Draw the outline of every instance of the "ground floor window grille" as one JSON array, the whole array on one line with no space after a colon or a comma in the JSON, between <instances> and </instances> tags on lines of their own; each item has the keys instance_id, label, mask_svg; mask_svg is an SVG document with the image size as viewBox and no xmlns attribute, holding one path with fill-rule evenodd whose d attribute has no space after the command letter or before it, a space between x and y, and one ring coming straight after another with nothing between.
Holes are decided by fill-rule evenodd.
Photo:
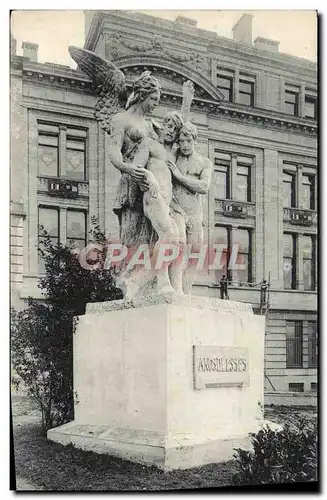
<instances>
[{"instance_id":1,"label":"ground floor window grille","mask_svg":"<svg viewBox=\"0 0 327 500\"><path fill-rule=\"evenodd\" d=\"M303 338L302 321L287 321L286 326L286 368L303 368Z\"/></svg>"}]
</instances>

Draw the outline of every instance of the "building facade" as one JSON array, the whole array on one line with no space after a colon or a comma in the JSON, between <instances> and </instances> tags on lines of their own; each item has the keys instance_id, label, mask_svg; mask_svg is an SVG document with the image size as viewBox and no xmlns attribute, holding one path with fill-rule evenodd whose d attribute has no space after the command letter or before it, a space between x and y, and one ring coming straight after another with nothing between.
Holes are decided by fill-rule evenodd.
<instances>
[{"instance_id":1,"label":"building facade","mask_svg":"<svg viewBox=\"0 0 327 500\"><path fill-rule=\"evenodd\" d=\"M191 110L191 119L198 129L197 151L213 161L214 169L210 190L203 203L205 242L210 249L217 242L225 244L227 254L234 243L239 244L239 257L244 269L227 269L226 258L223 270L200 272L194 294L220 297L220 276L228 274L230 299L252 303L254 310L259 313L260 282L270 279L269 306L266 325L266 352L265 367L267 392L292 393L299 392L314 396L317 389L317 118L317 65L307 60L279 53L277 41L258 37L252 44L252 18L245 13L233 28L233 39L221 37L214 32L198 29L195 21L182 17L173 22L138 13L118 11L87 11L85 15L86 48L114 62L125 73L128 83L147 68L157 76L162 86L161 101L153 117L159 122L170 110L181 108L182 83L190 78L195 85L195 97ZM25 42L23 57L16 55L13 42L11 62L11 272L12 306L23 307L28 296L43 298L36 284L43 267L37 253L39 223L44 225L54 241L73 242L80 248L86 246L90 219L94 215L108 236L114 238L118 236L118 223L112 209L120 173L109 163L107 137L94 118L93 111L96 100L89 77L66 66L37 62L37 45ZM66 184L66 193L57 189L64 180Z\"/></svg>"}]
</instances>

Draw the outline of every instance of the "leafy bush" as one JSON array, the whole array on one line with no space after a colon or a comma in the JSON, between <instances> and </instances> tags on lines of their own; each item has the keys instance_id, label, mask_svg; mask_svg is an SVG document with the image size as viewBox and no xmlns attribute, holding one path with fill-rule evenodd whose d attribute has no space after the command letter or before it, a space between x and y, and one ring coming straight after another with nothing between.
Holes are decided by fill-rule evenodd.
<instances>
[{"instance_id":1,"label":"leafy bush","mask_svg":"<svg viewBox=\"0 0 327 500\"><path fill-rule=\"evenodd\" d=\"M281 431L273 431L269 426L255 434L251 433L251 439L253 450L247 451L240 449L236 449L234 455L238 472L233 476L233 483L237 485L246 484L260 484L283 483L317 481L317 425L302 418L294 425L286 424Z\"/></svg>"},{"instance_id":2,"label":"leafy bush","mask_svg":"<svg viewBox=\"0 0 327 500\"><path fill-rule=\"evenodd\" d=\"M11 310L11 338L12 366L17 377L12 380L16 386L23 382L28 394L37 402L41 410L44 430L63 424L73 419L74 396L73 391L73 335L77 322L76 316L84 314L87 302L115 300L122 298L122 292L115 285L115 276L111 269L104 269L102 264L105 260L105 248L91 262L99 264L97 269L87 270L81 266L77 255L67 246L53 244L48 234L43 230L43 241L39 250L44 259L45 273L39 280L39 285L45 298L44 302L29 299L27 308L20 311ZM91 234L94 243L105 243L105 238L93 218Z\"/></svg>"},{"instance_id":3,"label":"leafy bush","mask_svg":"<svg viewBox=\"0 0 327 500\"><path fill-rule=\"evenodd\" d=\"M42 423L45 430L71 420L73 415L73 367L72 350L73 334L76 323L71 312L48 304L30 300L27 308L18 312L12 309L11 324L12 363L15 373L19 378L14 378L13 383L19 386L20 380L23 381L28 394L36 401L42 413Z\"/></svg>"},{"instance_id":4,"label":"leafy bush","mask_svg":"<svg viewBox=\"0 0 327 500\"><path fill-rule=\"evenodd\" d=\"M103 264L105 260L106 253L105 246L106 241L105 236L101 231L94 218L92 218L92 228L90 232L92 237L92 243L96 244L103 245L103 249L93 253L93 256L87 259L87 263L94 266L94 270L86 269L81 265L77 254L73 252L69 246L60 245L53 245L51 239L47 233L43 229L43 240L40 245L39 252L44 259L45 275L39 278L39 286L46 299L53 304L66 310L70 310L76 315L84 314L86 305L89 302L117 300L123 297L122 291L115 286L115 272L111 269L104 269Z\"/></svg>"}]
</instances>

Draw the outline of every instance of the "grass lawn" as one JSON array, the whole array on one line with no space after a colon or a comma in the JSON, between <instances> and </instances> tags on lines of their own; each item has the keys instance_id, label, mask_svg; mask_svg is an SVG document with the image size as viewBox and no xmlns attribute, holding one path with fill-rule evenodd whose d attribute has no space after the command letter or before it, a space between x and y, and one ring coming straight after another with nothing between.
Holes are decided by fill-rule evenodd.
<instances>
[{"instance_id":1,"label":"grass lawn","mask_svg":"<svg viewBox=\"0 0 327 500\"><path fill-rule=\"evenodd\" d=\"M14 397L13 402L15 465L17 475L47 491L148 491L190 489L221 487L231 485L233 475L236 471L233 461L217 464L213 464L188 470L165 473L154 467L148 467L126 461L112 456L102 455L76 449L72 445L64 446L48 441L42 433L37 410L26 398L20 398ZM303 414L310 418L316 418L316 409L295 410L291 408L276 408L270 407L266 412L266 417L277 422L294 421L295 413Z\"/></svg>"}]
</instances>

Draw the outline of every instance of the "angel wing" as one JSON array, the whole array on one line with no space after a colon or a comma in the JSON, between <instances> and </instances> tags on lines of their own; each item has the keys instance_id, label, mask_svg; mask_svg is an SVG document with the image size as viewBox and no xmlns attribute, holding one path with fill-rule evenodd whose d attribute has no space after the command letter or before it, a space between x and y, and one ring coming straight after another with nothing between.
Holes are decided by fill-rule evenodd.
<instances>
[{"instance_id":1,"label":"angel wing","mask_svg":"<svg viewBox=\"0 0 327 500\"><path fill-rule=\"evenodd\" d=\"M69 46L68 50L71 56L78 65L79 68L91 78L96 87L96 91L99 95L95 108L95 118L99 121L101 126L106 132L110 133L110 127L112 116L124 109L127 99L127 95L125 75L111 62L88 50L79 48L74 46Z\"/></svg>"}]
</instances>

